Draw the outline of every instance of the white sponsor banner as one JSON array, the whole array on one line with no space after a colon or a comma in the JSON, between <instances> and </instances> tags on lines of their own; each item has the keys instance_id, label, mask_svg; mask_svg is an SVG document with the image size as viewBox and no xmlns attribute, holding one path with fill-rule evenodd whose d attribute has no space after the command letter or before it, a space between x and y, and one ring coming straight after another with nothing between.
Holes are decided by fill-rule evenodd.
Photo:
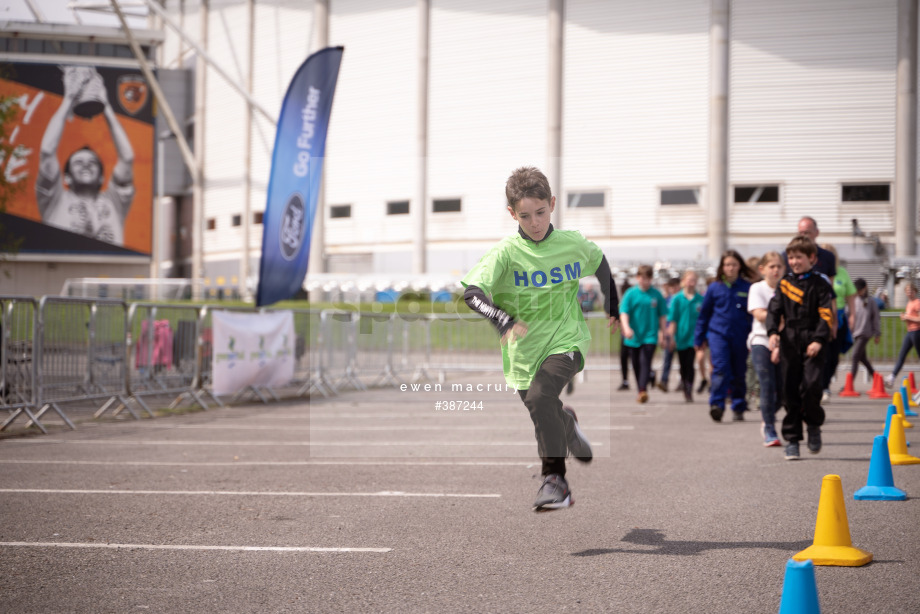
<instances>
[{"instance_id":1,"label":"white sponsor banner","mask_svg":"<svg viewBox=\"0 0 920 614\"><path fill-rule=\"evenodd\" d=\"M257 314L215 311L212 313L213 331L213 390L216 395L234 394L252 385L263 386L278 386L287 384L293 379L295 338L292 311L282 311Z\"/></svg>"}]
</instances>

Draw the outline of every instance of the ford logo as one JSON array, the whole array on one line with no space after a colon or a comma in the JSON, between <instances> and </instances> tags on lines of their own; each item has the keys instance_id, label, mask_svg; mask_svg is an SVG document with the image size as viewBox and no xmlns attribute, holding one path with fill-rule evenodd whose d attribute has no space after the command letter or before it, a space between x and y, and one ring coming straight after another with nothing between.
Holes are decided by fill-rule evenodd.
<instances>
[{"instance_id":1,"label":"ford logo","mask_svg":"<svg viewBox=\"0 0 920 614\"><path fill-rule=\"evenodd\" d=\"M286 204L282 215L280 227L280 243L282 256L289 261L293 259L299 251L304 238L306 226L305 204L302 195L295 192L289 198Z\"/></svg>"}]
</instances>

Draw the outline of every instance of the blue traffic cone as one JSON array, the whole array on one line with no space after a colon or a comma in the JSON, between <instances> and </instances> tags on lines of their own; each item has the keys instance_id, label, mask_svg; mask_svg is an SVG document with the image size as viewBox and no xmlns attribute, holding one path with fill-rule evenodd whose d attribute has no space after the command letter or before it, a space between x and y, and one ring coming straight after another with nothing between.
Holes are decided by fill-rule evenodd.
<instances>
[{"instance_id":1,"label":"blue traffic cone","mask_svg":"<svg viewBox=\"0 0 920 614\"><path fill-rule=\"evenodd\" d=\"M867 485L854 493L854 499L860 500L902 501L907 499L905 491L894 487L893 476L886 436L881 435L874 437L873 449L868 474Z\"/></svg>"},{"instance_id":2,"label":"blue traffic cone","mask_svg":"<svg viewBox=\"0 0 920 614\"><path fill-rule=\"evenodd\" d=\"M917 406L913 401L913 398L909 395L907 386L902 384L901 389L901 393L904 400L904 410L905 416L912 417L918 417L918 413L910 409L911 405Z\"/></svg>"},{"instance_id":3,"label":"blue traffic cone","mask_svg":"<svg viewBox=\"0 0 920 614\"><path fill-rule=\"evenodd\" d=\"M898 414L896 405L890 404L887 412L884 430L884 437L887 439L889 436L890 427L892 416ZM907 447L910 447L910 442L905 442Z\"/></svg>"},{"instance_id":4,"label":"blue traffic cone","mask_svg":"<svg viewBox=\"0 0 920 614\"><path fill-rule=\"evenodd\" d=\"M820 614L820 608L813 564L810 559L800 562L789 559L787 562L779 612L779 614Z\"/></svg>"}]
</instances>

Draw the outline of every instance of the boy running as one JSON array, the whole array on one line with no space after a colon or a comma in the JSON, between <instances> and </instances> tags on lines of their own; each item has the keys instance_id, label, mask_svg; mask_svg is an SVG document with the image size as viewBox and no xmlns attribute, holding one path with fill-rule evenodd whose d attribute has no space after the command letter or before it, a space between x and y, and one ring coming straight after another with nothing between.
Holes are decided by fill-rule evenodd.
<instances>
[{"instance_id":1,"label":"boy running","mask_svg":"<svg viewBox=\"0 0 920 614\"><path fill-rule=\"evenodd\" d=\"M779 363L782 356L782 375L786 413L782 426L782 434L787 443L785 454L787 460L799 460L799 443L803 438L802 421L807 425L807 447L811 453L818 453L822 446L821 429L825 416L821 403L826 346L829 342L835 314L834 294L829 279L814 270L817 257L817 245L805 235L797 235L786 248L789 270L779 283L778 290L769 302L765 324L769 338L772 362ZM780 324L784 319L786 326L780 331Z\"/></svg>"},{"instance_id":2,"label":"boy running","mask_svg":"<svg viewBox=\"0 0 920 614\"><path fill-rule=\"evenodd\" d=\"M520 224L517 232L495 245L463 279L465 303L491 321L500 335L504 376L507 383L517 389L532 418L542 469L543 481L533 508L537 512L569 507L574 502L565 476L567 453L586 464L594 458L589 443L578 426L575 412L560 401L560 395L574 374L582 370L590 335L577 299L578 279L594 273L599 281L611 332L615 331L619 315L617 295L608 264L600 248L576 231L555 230L549 220L556 203L547 178L535 167L523 167L514 171L505 185L509 214Z\"/></svg>"}]
</instances>

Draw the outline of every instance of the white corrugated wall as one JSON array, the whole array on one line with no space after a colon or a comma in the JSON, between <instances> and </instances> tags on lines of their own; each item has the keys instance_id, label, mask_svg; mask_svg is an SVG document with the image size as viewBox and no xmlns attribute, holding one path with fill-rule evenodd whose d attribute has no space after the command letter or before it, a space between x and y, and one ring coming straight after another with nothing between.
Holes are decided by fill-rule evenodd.
<instances>
[{"instance_id":1,"label":"white corrugated wall","mask_svg":"<svg viewBox=\"0 0 920 614\"><path fill-rule=\"evenodd\" d=\"M270 3L257 2L255 9L253 98L258 102L275 118L279 116L284 95L294 74L313 48L312 39L314 27L312 0L274 0ZM276 133L275 126L256 110L253 115L251 173L251 209L253 213L265 211L267 188ZM260 254L263 226L252 224L249 243L251 249L250 256L256 260ZM257 269L251 273L257 275Z\"/></svg>"},{"instance_id":2,"label":"white corrugated wall","mask_svg":"<svg viewBox=\"0 0 920 614\"><path fill-rule=\"evenodd\" d=\"M730 205L730 231L733 235L772 232L787 236L804 214L816 218L822 233L849 233L851 218L857 217L863 230L874 232L893 231L893 203L840 203L841 182L892 182L892 197L894 176L896 34L897 24L897 2L870 0L770 0L733 0L731 7L730 92L730 180L733 184L780 183L782 204Z\"/></svg>"},{"instance_id":3,"label":"white corrugated wall","mask_svg":"<svg viewBox=\"0 0 920 614\"><path fill-rule=\"evenodd\" d=\"M702 205L659 206L659 187L702 186L707 181L708 131L708 46L709 2L705 0L671 0L651 3L640 0L609 2L601 0L573 0L567 3L565 45L564 190L607 190L606 210L570 209L565 212L565 227L582 229L595 240L609 238L612 246L645 238L657 251L667 253L668 247L660 242L660 236L695 236L696 243L705 232L705 213Z\"/></svg>"},{"instance_id":4,"label":"white corrugated wall","mask_svg":"<svg viewBox=\"0 0 920 614\"><path fill-rule=\"evenodd\" d=\"M387 219L386 200L410 200L414 191L415 95L415 57L416 25L414 0L352 0L331 3L329 40L331 45L343 45L345 49L334 99L326 149L325 176L326 212L326 246L331 252L343 245L350 245L349 251L370 252L387 243L410 239L407 216ZM343 219L329 219L329 208L336 205L352 205L352 217Z\"/></svg>"},{"instance_id":5,"label":"white corrugated wall","mask_svg":"<svg viewBox=\"0 0 920 614\"><path fill-rule=\"evenodd\" d=\"M240 252L243 226L231 227L231 216L242 213L244 189L245 100L228 82L212 70L208 70L206 87L207 109L204 119L205 135L204 220L214 219L217 223L214 230L205 229L205 260L235 256ZM237 83L245 84L248 69L246 50L248 35L248 15L244 0L209 0L208 52Z\"/></svg>"},{"instance_id":6,"label":"white corrugated wall","mask_svg":"<svg viewBox=\"0 0 920 614\"><path fill-rule=\"evenodd\" d=\"M788 234L803 213L817 217L825 235L847 233L853 216L867 232L891 233L893 204L840 204L841 182L894 181L894 142L896 2L864 0L794 2L790 0L734 0L730 9L730 184L780 183L783 202L778 205L729 206L732 241L767 242ZM705 253L709 80L709 1L567 0L565 30L563 190L604 191L608 200L604 210L567 210L564 226L581 229L616 257ZM503 205L503 184L512 168L526 163L546 167L547 1L432 0L428 198L462 198L463 213L428 214L429 250L460 254L456 269L466 269L485 246L515 229ZM346 46L327 145L326 184L327 247L332 253L411 252L412 228L409 216L386 216L387 200L415 200L416 160L417 5L415 0L344 0L331 3L330 44ZM206 217L217 217L219 230L205 233L208 258L237 258L242 237L230 225L231 216L242 211L244 103L213 71L208 78ZM312 33L312 1L257 2L255 97L276 114L290 76L306 55ZM245 80L247 23L244 0L211 1L210 51L227 70ZM262 210L275 128L257 115L253 133L253 212ZM660 187L702 186L701 205L659 206ZM328 220L328 206L351 204L351 219ZM188 2L185 29L197 39L197 8ZM262 230L254 225L250 244L257 250ZM171 38L167 58L179 47Z\"/></svg>"},{"instance_id":7,"label":"white corrugated wall","mask_svg":"<svg viewBox=\"0 0 920 614\"><path fill-rule=\"evenodd\" d=\"M450 242L467 240L491 242L514 231L516 224L507 212L504 191L506 179L516 167L527 164L545 166L546 153L547 53L547 2L543 0L510 0L498 3L487 0L432 0L429 153L429 195L431 199L462 198L463 213L429 213L428 233L434 249L449 248ZM455 269L462 269L469 263L458 263Z\"/></svg>"}]
</instances>

